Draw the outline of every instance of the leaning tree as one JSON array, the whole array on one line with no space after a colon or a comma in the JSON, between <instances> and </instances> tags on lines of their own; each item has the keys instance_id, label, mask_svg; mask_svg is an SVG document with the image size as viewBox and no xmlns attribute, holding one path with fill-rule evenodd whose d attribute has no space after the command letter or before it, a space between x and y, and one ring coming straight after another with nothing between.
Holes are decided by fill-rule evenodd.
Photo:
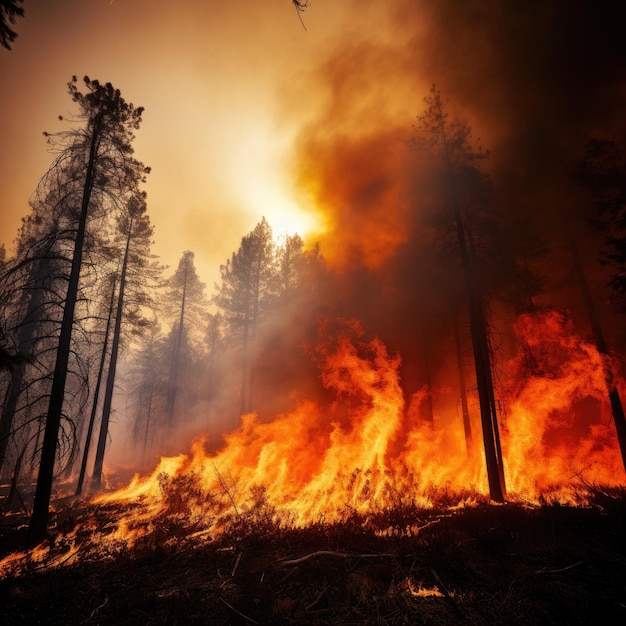
<instances>
[{"instance_id":1,"label":"leaning tree","mask_svg":"<svg viewBox=\"0 0 626 626\"><path fill-rule=\"evenodd\" d=\"M58 167L68 159L78 163L75 174L78 185L68 184L75 210L74 235L71 269L68 282L49 403L33 510L29 526L28 541L32 546L46 537L58 435L63 411L68 363L70 355L75 310L85 247L86 228L95 207L115 209L118 202L130 193L135 193L139 183L143 181L149 169L133 158L134 131L139 128L143 109L126 102L119 91L110 84L84 78L84 91L79 91L78 80L74 77L68 85L71 98L78 107L78 112L70 121L70 129L47 136L59 153L51 167Z\"/></svg>"}]
</instances>

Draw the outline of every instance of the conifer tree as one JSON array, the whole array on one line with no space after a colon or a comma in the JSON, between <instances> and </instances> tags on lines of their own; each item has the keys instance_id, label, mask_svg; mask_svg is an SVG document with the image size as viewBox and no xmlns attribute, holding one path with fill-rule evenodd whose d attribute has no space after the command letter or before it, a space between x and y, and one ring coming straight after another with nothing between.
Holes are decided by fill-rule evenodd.
<instances>
[{"instance_id":1,"label":"conifer tree","mask_svg":"<svg viewBox=\"0 0 626 626\"><path fill-rule=\"evenodd\" d=\"M418 118L416 130L420 135L417 139L440 159L446 195L445 203L449 211L449 222L453 231L462 273L469 317L480 408L487 473L491 498L501 503L505 497L504 467L500 443L497 409L494 391L488 330L484 300L478 268L477 248L480 233L475 217L476 213L469 210L474 206L482 207L486 180L480 169L480 163L487 155L481 150L472 148L470 143L471 129L456 119L450 119L439 90L433 85L430 96L424 98L428 108Z\"/></svg>"},{"instance_id":2,"label":"conifer tree","mask_svg":"<svg viewBox=\"0 0 626 626\"><path fill-rule=\"evenodd\" d=\"M218 293L214 296L213 301L223 314L231 338L237 341L241 348L240 414L248 413L253 407L255 341L257 337L260 322L266 314L275 298L277 287L277 274L271 228L264 216L251 232L243 237L239 248L226 263L220 267L222 285L216 286Z\"/></svg>"},{"instance_id":3,"label":"conifer tree","mask_svg":"<svg viewBox=\"0 0 626 626\"><path fill-rule=\"evenodd\" d=\"M18 36L17 32L13 30L9 24L14 25L19 17L24 17L24 9L18 5L22 4L23 0L0 0L0 45L10 51L12 44Z\"/></svg>"},{"instance_id":4,"label":"conifer tree","mask_svg":"<svg viewBox=\"0 0 626 626\"><path fill-rule=\"evenodd\" d=\"M76 305L84 256L87 224L95 208L113 210L120 199L124 200L128 192L134 193L148 171L145 166L133 158L133 146L134 132L140 125L143 108L137 108L123 99L120 92L109 83L102 85L96 80L84 79L85 92L80 92L76 77L68 84L69 94L80 111L72 121L79 125L54 135L47 136L59 153L51 167L58 168L68 161L76 165L72 169L73 178L67 180L68 202L73 203L74 216L72 260L64 306L44 435L33 510L29 526L28 541L32 546L44 539L46 535L60 424L62 416Z\"/></svg>"},{"instance_id":5,"label":"conifer tree","mask_svg":"<svg viewBox=\"0 0 626 626\"><path fill-rule=\"evenodd\" d=\"M176 271L168 280L166 284L167 290L164 299L170 314L175 318L170 335L170 355L169 359L170 369L167 386L166 421L168 427L174 427L174 417L177 405L177 399L181 378L181 370L191 361L190 342L190 330L200 326L199 321L204 313L205 300L204 295L205 286L198 277L195 266L195 257L193 251L184 251Z\"/></svg>"}]
</instances>

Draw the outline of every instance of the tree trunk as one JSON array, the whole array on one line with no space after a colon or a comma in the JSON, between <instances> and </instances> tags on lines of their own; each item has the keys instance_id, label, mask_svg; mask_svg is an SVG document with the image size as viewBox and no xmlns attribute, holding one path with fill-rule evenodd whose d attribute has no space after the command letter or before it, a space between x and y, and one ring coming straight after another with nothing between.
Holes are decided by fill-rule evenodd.
<instances>
[{"instance_id":1,"label":"tree trunk","mask_svg":"<svg viewBox=\"0 0 626 626\"><path fill-rule=\"evenodd\" d=\"M251 350L252 356L249 360L248 364L249 374L247 406L246 413L252 410L253 404L255 376L256 338L257 334L261 276L261 265L262 261L261 254L261 246L259 245L257 264L256 278L254 294L253 308L251 342Z\"/></svg>"},{"instance_id":2,"label":"tree trunk","mask_svg":"<svg viewBox=\"0 0 626 626\"><path fill-rule=\"evenodd\" d=\"M609 353L603 332L578 250L569 227L567 231L569 248L573 258L576 276L590 323L596 346L601 355L608 356ZM622 402L616 385L610 372L605 370L605 375L610 403L615 427L623 464L626 471L626 418Z\"/></svg>"},{"instance_id":3,"label":"tree trunk","mask_svg":"<svg viewBox=\"0 0 626 626\"><path fill-rule=\"evenodd\" d=\"M469 454L471 447L472 434L467 395L467 391L463 369L462 348L459 325L459 318L455 314L454 321L454 333L456 348L457 366L459 389L466 446L466 452Z\"/></svg>"},{"instance_id":4,"label":"tree trunk","mask_svg":"<svg viewBox=\"0 0 626 626\"><path fill-rule=\"evenodd\" d=\"M115 381L120 339L127 271L132 230L132 220L131 218L128 231L121 273L112 343L111 353L106 382L99 436L92 478L92 485L95 489L99 489L101 485L103 462L106 444L111 407Z\"/></svg>"},{"instance_id":5,"label":"tree trunk","mask_svg":"<svg viewBox=\"0 0 626 626\"><path fill-rule=\"evenodd\" d=\"M442 124L442 137L446 162L450 184L450 189L456 227L459 249L467 296L471 336L473 349L479 399L487 475L491 500L503 502L505 498L505 486L502 455L500 447L499 432L491 367L488 334L486 320L472 255L468 252L466 234L457 193L454 173L449 154L445 129Z\"/></svg>"},{"instance_id":6,"label":"tree trunk","mask_svg":"<svg viewBox=\"0 0 626 626\"><path fill-rule=\"evenodd\" d=\"M249 305L247 302L243 328L242 364L242 375L240 401L240 414L243 415L247 412L247 406L248 388L249 380L248 376L249 346L248 342L249 336Z\"/></svg>"},{"instance_id":7,"label":"tree trunk","mask_svg":"<svg viewBox=\"0 0 626 626\"><path fill-rule=\"evenodd\" d=\"M113 281L112 287L110 304L108 314L102 349L101 357L98 370L97 380L94 392L90 417L87 434L83 452L80 471L75 495L81 495L85 476L91 441L97 410L101 385L106 359L110 329L115 303L115 291L116 281Z\"/></svg>"},{"instance_id":8,"label":"tree trunk","mask_svg":"<svg viewBox=\"0 0 626 626\"><path fill-rule=\"evenodd\" d=\"M36 545L47 537L47 527L59 428L61 420L73 328L75 304L77 299L86 227L90 200L94 182L95 167L100 135L100 128L103 114L99 113L95 118L92 133L89 157L83 190L81 207L63 316L47 417L32 515L30 520L27 541L30 546Z\"/></svg>"},{"instance_id":9,"label":"tree trunk","mask_svg":"<svg viewBox=\"0 0 626 626\"><path fill-rule=\"evenodd\" d=\"M185 271L179 323L177 336L175 340L173 358L170 373L170 383L168 393L166 413L168 426L172 428L175 408L180 362L180 355L183 336L183 329L186 299L187 283L188 275L187 277L188 268L185 266Z\"/></svg>"}]
</instances>

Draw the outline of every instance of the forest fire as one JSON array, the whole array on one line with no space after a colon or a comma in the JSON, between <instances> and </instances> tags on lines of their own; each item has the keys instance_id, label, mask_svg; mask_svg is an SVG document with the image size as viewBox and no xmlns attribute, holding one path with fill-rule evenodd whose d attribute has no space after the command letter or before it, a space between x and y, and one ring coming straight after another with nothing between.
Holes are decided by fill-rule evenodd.
<instances>
[{"instance_id":1,"label":"forest fire","mask_svg":"<svg viewBox=\"0 0 626 626\"><path fill-rule=\"evenodd\" d=\"M488 493L479 437L475 437L467 451L461 420L449 415L434 424L415 420L415 404L426 399L426 390L412 398L409 408L400 386L398 371L400 356L390 356L380 339L365 340L358 322L343 322L340 333L322 338L317 348L323 385L335 393L336 400L327 406L313 401L301 402L294 410L262 424L254 414L245 415L240 428L226 436L225 446L215 454L207 453L204 438L196 438L190 453L162 459L149 477L135 477L127 487L94 498L93 504L112 517L102 528L92 517L62 540L73 546L63 560L68 563L91 553L140 542L164 516L183 517L198 538L211 538L243 519L269 519L280 526L295 527L338 522L356 514L368 525L368 517L406 508L414 510L444 505L451 509L486 500ZM519 317L515 330L523 350L506 364L503 374L510 392L502 411L502 438L509 500L534 505L546 500L577 506L586 503L586 489L592 485L613 486L623 485L620 455L606 404L605 364L595 348L581 340L563 315L555 311ZM5 558L4 572L25 561L25 554ZM46 548L28 555L30 562L46 558ZM394 532L419 532L409 519L405 528L395 528Z\"/></svg>"},{"instance_id":2,"label":"forest fire","mask_svg":"<svg viewBox=\"0 0 626 626\"><path fill-rule=\"evenodd\" d=\"M6 100L6 137L0 251L0 623L379 624L516 624L626 622L626 516L626 357L626 159L621 11L588 2L507 9L497 2L291 3L191 3L187 11L99 2L37 9L20 24L22 0L8 0L9 12L0 10L3 86L17 97ZM29 137L44 128L45 147Z\"/></svg>"},{"instance_id":3,"label":"forest fire","mask_svg":"<svg viewBox=\"0 0 626 626\"><path fill-rule=\"evenodd\" d=\"M282 522L300 526L320 522L334 522L351 513L368 514L407 505L428 507L446 491L459 503L488 493L478 437L467 453L461 421L452 416L439 425L411 420L398 379L399 356L390 356L378 338L364 343L358 324L349 322L339 335L325 338L318 347L324 385L336 393L337 402L327 408L310 401L268 423L260 423L254 414L245 415L241 428L226 436L226 446L214 456L206 453L202 437L195 441L190 455L164 459L149 478L136 478L127 488L96 498L96 503L133 502L144 497L155 515L167 508L172 497L188 498L189 513L210 518L211 525L263 504ZM502 425L509 498L537 504L544 498L571 504L583 503L585 486L596 484L615 486L623 483L620 455L606 402L607 393L602 359L594 347L582 341L560 313L521 316L516 328L521 344L528 346L529 354L523 351L508 363L505 375L516 380L503 412ZM426 399L424 391L413 403ZM186 493L173 494L178 487Z\"/></svg>"}]
</instances>

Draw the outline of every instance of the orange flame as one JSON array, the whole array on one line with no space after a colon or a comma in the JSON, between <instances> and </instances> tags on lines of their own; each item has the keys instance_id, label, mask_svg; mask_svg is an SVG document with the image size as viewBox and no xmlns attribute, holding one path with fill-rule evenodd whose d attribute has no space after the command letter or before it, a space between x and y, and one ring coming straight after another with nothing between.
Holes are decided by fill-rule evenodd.
<instances>
[{"instance_id":1,"label":"orange flame","mask_svg":"<svg viewBox=\"0 0 626 626\"><path fill-rule=\"evenodd\" d=\"M467 453L462 427L454 415L436 425L415 422L413 406L426 398L426 391L416 394L407 410L398 375L399 356L390 356L379 338L365 343L358 323L346 323L337 336L324 338L319 347L324 385L335 392L338 400L327 408L309 400L268 423L261 423L255 414L244 415L241 427L227 436L225 448L213 455L207 454L203 437L195 440L190 455L163 459L151 476L136 479L125 489L97 498L96 503L132 502L141 497L150 505L150 516L171 508L173 493L183 482L189 496L185 505L190 515L205 519L209 510L213 527L263 504L276 521L300 526L321 521L334 522L353 512L367 516L399 505L431 506L438 492L457 493L457 502L468 498L468 492L480 497L488 492L480 442L476 441ZM606 364L593 346L582 341L559 312L520 317L515 330L524 349L505 366L506 388L511 389L501 420L509 497L538 503L546 495L564 502L579 502L583 484L617 485L623 483L620 455L607 411Z\"/></svg>"},{"instance_id":2,"label":"orange flame","mask_svg":"<svg viewBox=\"0 0 626 626\"><path fill-rule=\"evenodd\" d=\"M336 400L328 405L304 400L292 411L263 424L255 414L244 415L239 429L227 435L224 447L214 455L207 452L205 437L196 438L189 453L162 459L150 477L135 477L126 488L93 499L101 507L64 542L71 550L62 557L65 564L106 549L110 555L158 531L160 516L182 519L187 527L195 527L194 541L216 534L236 521L262 517L276 523L296 526L344 520L356 512L364 519L404 507L431 507L443 503L464 506L486 497L488 487L479 435L466 447L463 425L456 415L440 415L434 423L418 420L419 405L429 397L426 389L412 395L406 403L399 379L400 356L390 356L381 340L363 341L363 332L358 322L344 322L334 336L326 328L318 349L323 384L335 393ZM584 504L586 488L593 484L612 487L624 485L624 472L608 406L606 376L616 379L613 365L576 334L571 323L559 312L520 316L514 330L521 347L518 354L503 365L502 388L507 390L500 417L508 498L538 504L545 498L576 505ZM0 573L18 569L31 561L46 561L47 547L11 556L0 562ZM406 528L390 528L394 532L414 533L416 520L407 515ZM420 593L418 586L410 582L409 593ZM75 545L82 542L79 555Z\"/></svg>"},{"instance_id":3,"label":"orange flame","mask_svg":"<svg viewBox=\"0 0 626 626\"><path fill-rule=\"evenodd\" d=\"M540 315L524 315L517 321L516 334L528 348L509 363L509 377L520 381L509 402L506 419L507 466L511 488L514 492L535 501L542 495L552 493L560 501L576 502L576 492L581 483L615 485L624 483L624 473L609 406L606 375L614 369L613 365L600 355L594 346L581 340L574 331L573 326L561 313L550 312Z\"/></svg>"}]
</instances>

